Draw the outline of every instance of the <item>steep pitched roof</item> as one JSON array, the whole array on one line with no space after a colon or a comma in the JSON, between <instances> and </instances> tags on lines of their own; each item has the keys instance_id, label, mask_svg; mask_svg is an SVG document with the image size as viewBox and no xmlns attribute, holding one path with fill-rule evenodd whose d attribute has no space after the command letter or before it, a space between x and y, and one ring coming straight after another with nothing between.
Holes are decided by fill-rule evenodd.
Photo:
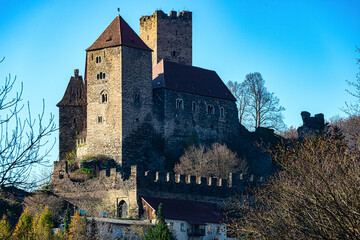
<instances>
[{"instance_id":1,"label":"steep pitched roof","mask_svg":"<svg viewBox=\"0 0 360 240\"><path fill-rule=\"evenodd\" d=\"M85 85L81 76L77 78L76 78L72 76L69 82L64 95L62 99L56 106L59 107L70 106L74 107L78 106L82 106L86 105L86 92Z\"/></svg>"},{"instance_id":2,"label":"steep pitched roof","mask_svg":"<svg viewBox=\"0 0 360 240\"><path fill-rule=\"evenodd\" d=\"M215 71L205 69L197 67L175 63L168 61L162 60L153 68L153 89L164 88L187 93L195 94L236 101L235 97L231 93Z\"/></svg>"},{"instance_id":3,"label":"steep pitched roof","mask_svg":"<svg viewBox=\"0 0 360 240\"><path fill-rule=\"evenodd\" d=\"M157 211L159 203L163 203L163 214L166 219L181 220L186 221L192 224L219 223L223 220L223 216L218 204L203 202L187 200L169 199L164 198L144 197L141 198L148 204L156 211Z\"/></svg>"},{"instance_id":4,"label":"steep pitched roof","mask_svg":"<svg viewBox=\"0 0 360 240\"><path fill-rule=\"evenodd\" d=\"M149 51L152 51L140 38L134 31L125 21L122 17L118 15L105 30L98 38L86 51L96 50L109 47L120 46L126 46L134 48L141 49Z\"/></svg>"}]
</instances>

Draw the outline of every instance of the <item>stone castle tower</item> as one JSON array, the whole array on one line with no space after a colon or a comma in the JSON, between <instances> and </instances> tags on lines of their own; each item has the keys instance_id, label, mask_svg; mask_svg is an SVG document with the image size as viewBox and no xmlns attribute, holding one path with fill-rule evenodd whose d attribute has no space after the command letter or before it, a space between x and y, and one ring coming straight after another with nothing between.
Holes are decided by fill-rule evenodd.
<instances>
[{"instance_id":1,"label":"stone castle tower","mask_svg":"<svg viewBox=\"0 0 360 240\"><path fill-rule=\"evenodd\" d=\"M87 70L86 74L87 88L87 135L86 139L87 149L87 155L95 155L102 154L111 156L122 166L128 166L135 164L134 160L139 159L138 152L151 141L145 131L139 129L151 125L152 105L152 81L151 50L138 36L123 19L121 16L117 16L113 21L99 37L87 50Z\"/></svg>"},{"instance_id":2,"label":"stone castle tower","mask_svg":"<svg viewBox=\"0 0 360 240\"><path fill-rule=\"evenodd\" d=\"M152 57L152 67L156 66L162 59L174 62L188 65L192 65L192 12L186 11L182 11L177 15L177 11L171 11L169 15L166 14L162 11L155 11L153 15L140 17L140 37L150 48L154 50Z\"/></svg>"},{"instance_id":3,"label":"stone castle tower","mask_svg":"<svg viewBox=\"0 0 360 240\"><path fill-rule=\"evenodd\" d=\"M79 70L75 69L73 78L71 77L62 100L56 105L59 107L59 145L60 159L65 157L66 153L69 153L75 150L76 142L77 139L84 134L86 134L86 87L81 76L79 76Z\"/></svg>"}]
</instances>

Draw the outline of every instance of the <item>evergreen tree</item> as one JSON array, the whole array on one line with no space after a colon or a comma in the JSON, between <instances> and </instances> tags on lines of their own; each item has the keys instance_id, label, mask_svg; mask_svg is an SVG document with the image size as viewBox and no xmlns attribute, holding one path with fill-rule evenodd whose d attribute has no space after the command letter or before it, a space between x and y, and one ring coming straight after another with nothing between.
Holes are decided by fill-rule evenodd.
<instances>
[{"instance_id":1,"label":"evergreen tree","mask_svg":"<svg viewBox=\"0 0 360 240\"><path fill-rule=\"evenodd\" d=\"M34 227L36 238L36 239L43 240L51 239L52 237L52 231L54 224L52 215L48 207L46 206L43 210L35 226Z\"/></svg>"},{"instance_id":2,"label":"evergreen tree","mask_svg":"<svg viewBox=\"0 0 360 240\"><path fill-rule=\"evenodd\" d=\"M21 215L15 228L14 233L12 237L14 239L33 239L33 220L34 218L32 214L26 209L25 209Z\"/></svg>"},{"instance_id":3,"label":"evergreen tree","mask_svg":"<svg viewBox=\"0 0 360 240\"><path fill-rule=\"evenodd\" d=\"M11 227L7 219L5 214L4 213L3 217L0 222L0 239L9 239L11 235L12 231L11 233Z\"/></svg>"},{"instance_id":4,"label":"evergreen tree","mask_svg":"<svg viewBox=\"0 0 360 240\"><path fill-rule=\"evenodd\" d=\"M70 218L70 213L69 204L67 204L67 207L65 211L64 218L64 231L67 232L69 231L69 227L71 219Z\"/></svg>"},{"instance_id":5,"label":"evergreen tree","mask_svg":"<svg viewBox=\"0 0 360 240\"><path fill-rule=\"evenodd\" d=\"M155 226L149 228L147 232L144 237L145 237L145 240L174 240L175 238L168 228L166 224L165 219L162 212L162 203L160 203L158 207L157 216L157 220Z\"/></svg>"},{"instance_id":6,"label":"evergreen tree","mask_svg":"<svg viewBox=\"0 0 360 240\"><path fill-rule=\"evenodd\" d=\"M79 240L86 239L85 232L86 234L86 227L84 221L82 220L78 211L76 211L71 221L69 231L69 238L67 239L74 240Z\"/></svg>"}]
</instances>

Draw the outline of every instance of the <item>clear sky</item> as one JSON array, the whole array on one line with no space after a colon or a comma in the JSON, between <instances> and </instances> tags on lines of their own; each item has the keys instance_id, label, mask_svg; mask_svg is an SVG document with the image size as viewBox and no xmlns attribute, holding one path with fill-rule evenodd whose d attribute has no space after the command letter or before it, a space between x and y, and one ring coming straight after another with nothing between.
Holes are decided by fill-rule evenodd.
<instances>
[{"instance_id":1,"label":"clear sky","mask_svg":"<svg viewBox=\"0 0 360 240\"><path fill-rule=\"evenodd\" d=\"M24 99L29 100L34 113L41 111L42 99L45 99L48 112L53 112L58 120L58 110L55 106L61 99L74 69L79 68L82 76L85 68L85 49L90 46L117 15L117 8L121 7L121 15L138 34L139 32L139 18L143 15L149 15L160 9L167 13L172 10L178 11L188 10L193 12L193 65L215 70L224 81L242 81L247 73L259 71L265 80L268 90L275 93L286 110L284 113L286 125L297 127L301 125L300 111L306 110L313 114L324 113L326 119L339 115L344 115L339 109L347 101L353 100L345 91L346 85L345 80L354 81L359 68L355 63L355 58L360 56L355 51L355 45L360 46L360 0L250 0L184 0L180 1L168 0L105 0L101 1L87 0L34 0L30 1L10 0L0 0L0 56L6 56L5 61L0 64L0 84L8 74L17 75L18 80L24 83Z\"/></svg>"}]
</instances>

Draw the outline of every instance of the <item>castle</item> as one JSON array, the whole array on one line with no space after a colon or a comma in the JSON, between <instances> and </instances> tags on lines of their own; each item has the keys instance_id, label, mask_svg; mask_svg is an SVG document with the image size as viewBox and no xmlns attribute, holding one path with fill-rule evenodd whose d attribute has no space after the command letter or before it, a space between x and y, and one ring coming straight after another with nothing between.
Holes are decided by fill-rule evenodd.
<instances>
[{"instance_id":1,"label":"castle","mask_svg":"<svg viewBox=\"0 0 360 240\"><path fill-rule=\"evenodd\" d=\"M169 15L157 10L153 15L140 18L140 38L121 16L117 16L93 44L86 51L85 82L79 74L77 69L71 78L63 98L57 105L59 109L59 140L60 158L75 150L78 158L90 155L102 154L113 158L124 168L141 164L148 168L153 165L166 167L170 171L173 167L172 159L178 159L186 145L195 142L207 145L216 142L226 143L231 146L233 139L238 136L239 124L236 100L215 71L192 66L192 13L184 10L178 14L172 10ZM150 164L146 163L147 159L152 159Z\"/></svg>"},{"instance_id":2,"label":"castle","mask_svg":"<svg viewBox=\"0 0 360 240\"><path fill-rule=\"evenodd\" d=\"M86 51L86 66L84 79L75 71L69 82L63 97L57 105L59 109L59 148L60 160L55 162L52 180L53 192L79 207L89 211L93 202L103 202L105 210L115 216L138 216L143 212L140 196L164 197L178 199L188 199L219 203L244 189L247 184L262 180L243 179L242 175L237 173L230 174L227 179L205 178L198 176L186 176L172 173L173 161L179 157L187 145L194 143L208 145L215 142L226 143L230 148L240 135L241 127L239 123L235 97L231 93L215 71L192 66L192 13L187 11L177 13L173 11L168 15L158 10L153 15L140 17L140 38L121 16L117 16L91 46ZM105 155L113 159L117 165L101 170L98 177L82 182L71 180L66 154L74 152L79 160L87 156Z\"/></svg>"}]
</instances>

